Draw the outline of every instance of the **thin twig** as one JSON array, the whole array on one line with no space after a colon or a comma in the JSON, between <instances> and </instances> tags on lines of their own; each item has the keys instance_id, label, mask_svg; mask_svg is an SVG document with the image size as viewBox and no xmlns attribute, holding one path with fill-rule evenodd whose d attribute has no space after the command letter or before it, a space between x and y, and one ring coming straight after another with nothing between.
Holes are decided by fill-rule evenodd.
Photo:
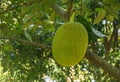
<instances>
[{"instance_id":1,"label":"thin twig","mask_svg":"<svg viewBox=\"0 0 120 82\"><path fill-rule=\"evenodd\" d=\"M81 0L80 8L81 6L80 10L80 14L83 15L83 1Z\"/></svg>"},{"instance_id":2,"label":"thin twig","mask_svg":"<svg viewBox=\"0 0 120 82\"><path fill-rule=\"evenodd\" d=\"M31 2L22 3L19 5L17 5L8 9L4 10L6 11L0 12L0 14L3 14L13 10L23 6L28 6L33 4L35 2L33 1L29 1Z\"/></svg>"}]
</instances>

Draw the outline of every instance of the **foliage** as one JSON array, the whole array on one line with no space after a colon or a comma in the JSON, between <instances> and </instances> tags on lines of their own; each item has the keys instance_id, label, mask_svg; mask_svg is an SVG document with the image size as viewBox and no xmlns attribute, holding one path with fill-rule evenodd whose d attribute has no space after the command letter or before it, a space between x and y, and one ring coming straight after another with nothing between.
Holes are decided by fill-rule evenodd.
<instances>
[{"instance_id":1,"label":"foliage","mask_svg":"<svg viewBox=\"0 0 120 82\"><path fill-rule=\"evenodd\" d=\"M69 67L63 67L58 64L54 59L52 55L51 48L52 41L55 33L58 28L67 21L69 21L70 15L71 17L74 12L75 16L75 21L81 22L86 28L88 32L89 36L89 43L88 50L93 50L91 51L107 61L111 64L119 69L120 69L120 1L118 0L1 0L0 5L0 59L2 68L3 68L0 73L0 81L5 82L34 82L32 81L40 82L44 82L44 76L48 76L52 79L57 81L58 82L66 82L66 78L70 78L71 80L75 80L79 79L82 82L82 81L86 82L90 82L94 80L97 82L101 81L102 82L115 82L118 80L108 74L101 68L97 67L86 59L85 58L75 66ZM59 5L60 9L64 11L56 11L56 10ZM105 15L101 17L100 19L101 13ZM67 14L63 13L67 11Z\"/></svg>"}]
</instances>

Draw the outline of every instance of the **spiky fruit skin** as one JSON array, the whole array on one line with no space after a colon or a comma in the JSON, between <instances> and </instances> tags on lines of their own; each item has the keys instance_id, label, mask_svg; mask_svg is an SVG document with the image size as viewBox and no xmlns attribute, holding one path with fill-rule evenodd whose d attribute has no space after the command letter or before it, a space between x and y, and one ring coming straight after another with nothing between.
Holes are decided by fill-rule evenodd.
<instances>
[{"instance_id":1,"label":"spiky fruit skin","mask_svg":"<svg viewBox=\"0 0 120 82\"><path fill-rule=\"evenodd\" d=\"M70 22L63 24L56 32L53 40L52 47L52 51L54 59L61 65L64 66L72 66L76 64L81 60L82 60L85 54L88 44L88 35L86 30L84 26L81 24L77 22Z\"/></svg>"}]
</instances>

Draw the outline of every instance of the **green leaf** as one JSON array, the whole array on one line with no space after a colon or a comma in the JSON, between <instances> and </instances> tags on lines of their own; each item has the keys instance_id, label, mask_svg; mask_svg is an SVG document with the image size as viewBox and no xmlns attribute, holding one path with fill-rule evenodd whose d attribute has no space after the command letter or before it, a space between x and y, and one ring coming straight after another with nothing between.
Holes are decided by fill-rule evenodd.
<instances>
[{"instance_id":1,"label":"green leaf","mask_svg":"<svg viewBox=\"0 0 120 82\"><path fill-rule=\"evenodd\" d=\"M96 29L92 27L92 30L94 34L100 37L105 37L107 36Z\"/></svg>"},{"instance_id":2,"label":"green leaf","mask_svg":"<svg viewBox=\"0 0 120 82\"><path fill-rule=\"evenodd\" d=\"M113 4L111 5L118 3L118 0L103 0L104 3L109 4Z\"/></svg>"},{"instance_id":3,"label":"green leaf","mask_svg":"<svg viewBox=\"0 0 120 82\"><path fill-rule=\"evenodd\" d=\"M26 17L23 18L23 22L26 23L34 16L32 14L28 14L24 16Z\"/></svg>"},{"instance_id":4,"label":"green leaf","mask_svg":"<svg viewBox=\"0 0 120 82\"><path fill-rule=\"evenodd\" d=\"M103 20L106 15L106 11L102 8L97 8L94 10L98 12L98 14L96 18L95 18L93 23L96 24L97 24Z\"/></svg>"},{"instance_id":5,"label":"green leaf","mask_svg":"<svg viewBox=\"0 0 120 82\"><path fill-rule=\"evenodd\" d=\"M113 22L114 21L114 17L111 15L107 15L106 18L108 21Z\"/></svg>"},{"instance_id":6,"label":"green leaf","mask_svg":"<svg viewBox=\"0 0 120 82\"><path fill-rule=\"evenodd\" d=\"M88 4L92 1L90 0L83 0L84 5L85 4Z\"/></svg>"},{"instance_id":7,"label":"green leaf","mask_svg":"<svg viewBox=\"0 0 120 82\"><path fill-rule=\"evenodd\" d=\"M118 19L118 10L114 10L114 8L110 6L104 5L104 9L105 9L107 13L113 16L114 16L114 18Z\"/></svg>"},{"instance_id":8,"label":"green leaf","mask_svg":"<svg viewBox=\"0 0 120 82\"><path fill-rule=\"evenodd\" d=\"M85 27L87 29L88 33L92 32L92 28L91 30L92 24L82 16L81 15L77 15L75 18L75 21L82 23Z\"/></svg>"},{"instance_id":9,"label":"green leaf","mask_svg":"<svg viewBox=\"0 0 120 82\"><path fill-rule=\"evenodd\" d=\"M11 45L5 45L4 48L5 51L10 52L14 52L13 46Z\"/></svg>"},{"instance_id":10,"label":"green leaf","mask_svg":"<svg viewBox=\"0 0 120 82\"><path fill-rule=\"evenodd\" d=\"M32 39L30 35L27 31L28 30L24 30L24 35L25 33L26 38L32 42Z\"/></svg>"}]
</instances>

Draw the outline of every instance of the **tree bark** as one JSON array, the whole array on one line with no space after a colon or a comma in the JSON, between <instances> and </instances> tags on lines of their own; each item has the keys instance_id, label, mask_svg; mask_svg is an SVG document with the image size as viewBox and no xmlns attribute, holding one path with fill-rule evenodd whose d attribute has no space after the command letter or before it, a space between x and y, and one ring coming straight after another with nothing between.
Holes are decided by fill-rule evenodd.
<instances>
[{"instance_id":1,"label":"tree bark","mask_svg":"<svg viewBox=\"0 0 120 82\"><path fill-rule=\"evenodd\" d=\"M106 61L100 57L93 53L89 51L88 51L85 56L89 61L99 67L100 67L107 73L115 78L120 82L120 70L118 68L114 67Z\"/></svg>"}]
</instances>

